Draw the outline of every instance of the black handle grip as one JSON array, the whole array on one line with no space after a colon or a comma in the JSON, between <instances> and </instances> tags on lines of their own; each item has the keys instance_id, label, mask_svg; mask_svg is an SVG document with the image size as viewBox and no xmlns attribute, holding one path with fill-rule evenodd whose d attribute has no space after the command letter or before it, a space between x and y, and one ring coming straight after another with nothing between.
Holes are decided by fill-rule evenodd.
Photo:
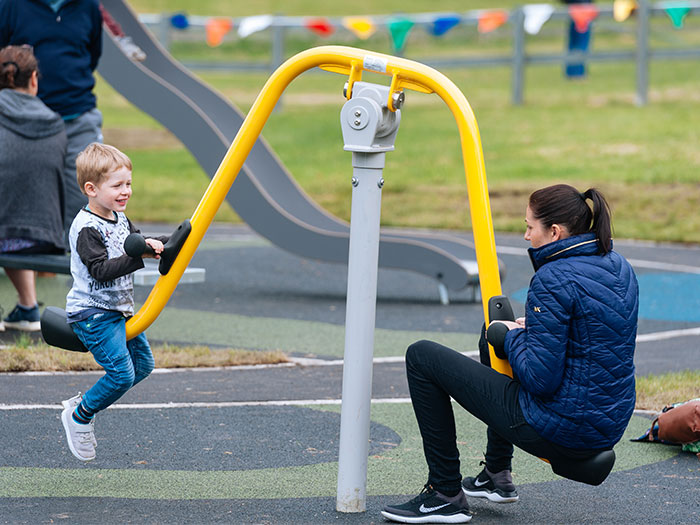
<instances>
[{"instance_id":1,"label":"black handle grip","mask_svg":"<svg viewBox=\"0 0 700 525\"><path fill-rule=\"evenodd\" d=\"M155 253L152 247L147 244L144 237L138 233L132 233L124 240L124 249L127 255L134 258L141 257L145 254L153 255Z\"/></svg>"},{"instance_id":2,"label":"black handle grip","mask_svg":"<svg viewBox=\"0 0 700 525\"><path fill-rule=\"evenodd\" d=\"M515 320L511 305L507 297L502 295L490 297L488 305L489 319L491 322L496 321L513 321ZM487 341L493 346L496 356L501 359L507 359L504 349L505 336L508 331L508 327L502 323L493 323L488 328L486 334Z\"/></svg>"}]
</instances>

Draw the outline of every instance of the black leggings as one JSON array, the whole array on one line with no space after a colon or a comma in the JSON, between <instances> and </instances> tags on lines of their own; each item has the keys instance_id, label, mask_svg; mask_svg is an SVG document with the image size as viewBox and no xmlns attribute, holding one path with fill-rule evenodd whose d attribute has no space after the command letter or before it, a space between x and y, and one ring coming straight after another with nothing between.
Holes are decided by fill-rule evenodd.
<instances>
[{"instance_id":1,"label":"black leggings","mask_svg":"<svg viewBox=\"0 0 700 525\"><path fill-rule=\"evenodd\" d=\"M521 387L519 382L451 349L437 343L423 340L413 344L407 349L406 362L408 382L412 402L422 437L425 456L429 469L429 483L439 491L450 492L460 488L461 482L459 455L456 443L456 433L451 398L476 417L488 425L487 435L486 466L491 472L498 472L504 469L510 470L514 445L533 455L555 461L559 458L580 459L590 456L600 451L569 449L553 443L541 437L525 419L519 403L519 394Z\"/></svg>"}]
</instances>

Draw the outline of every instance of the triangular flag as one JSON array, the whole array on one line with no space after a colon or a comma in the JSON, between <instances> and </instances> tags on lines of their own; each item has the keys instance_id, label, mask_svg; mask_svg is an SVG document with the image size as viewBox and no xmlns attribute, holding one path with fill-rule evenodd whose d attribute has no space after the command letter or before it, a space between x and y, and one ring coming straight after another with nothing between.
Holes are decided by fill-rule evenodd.
<instances>
[{"instance_id":1,"label":"triangular flag","mask_svg":"<svg viewBox=\"0 0 700 525\"><path fill-rule=\"evenodd\" d=\"M370 37L375 32L376 28L373 22L369 18L351 17L345 17L342 20L342 25L355 34L359 38L364 40Z\"/></svg>"},{"instance_id":2,"label":"triangular flag","mask_svg":"<svg viewBox=\"0 0 700 525\"><path fill-rule=\"evenodd\" d=\"M619 22L623 22L629 18L632 12L636 9L637 5L636 0L615 0L613 6L613 16L615 21Z\"/></svg>"},{"instance_id":3,"label":"triangular flag","mask_svg":"<svg viewBox=\"0 0 700 525\"><path fill-rule=\"evenodd\" d=\"M549 19L554 11L554 6L547 4L531 4L523 6L524 18L524 28L526 32L533 35L538 34L542 27Z\"/></svg>"},{"instance_id":4,"label":"triangular flag","mask_svg":"<svg viewBox=\"0 0 700 525\"><path fill-rule=\"evenodd\" d=\"M171 25L175 28L181 30L186 30L189 26L189 21L187 17L186 13L177 13L172 15L170 19Z\"/></svg>"},{"instance_id":5,"label":"triangular flag","mask_svg":"<svg viewBox=\"0 0 700 525\"><path fill-rule=\"evenodd\" d=\"M432 26L429 26L432 34L436 36L441 36L447 33L451 29L460 23L461 21L460 17L456 16L444 16L438 18L434 20Z\"/></svg>"},{"instance_id":6,"label":"triangular flag","mask_svg":"<svg viewBox=\"0 0 700 525\"><path fill-rule=\"evenodd\" d=\"M335 30L334 26L330 22L327 18L310 18L304 20L305 27L313 32L325 37L331 35Z\"/></svg>"},{"instance_id":7,"label":"triangular flag","mask_svg":"<svg viewBox=\"0 0 700 525\"><path fill-rule=\"evenodd\" d=\"M388 26L392 39L392 44L395 51L400 52L404 47L407 37L414 25L414 21L403 18L396 18L388 21Z\"/></svg>"},{"instance_id":8,"label":"triangular flag","mask_svg":"<svg viewBox=\"0 0 700 525\"><path fill-rule=\"evenodd\" d=\"M575 30L579 33L586 33L589 29L590 25L597 16L599 12L598 7L593 4L574 4L569 6L569 14L574 23Z\"/></svg>"},{"instance_id":9,"label":"triangular flag","mask_svg":"<svg viewBox=\"0 0 700 525\"><path fill-rule=\"evenodd\" d=\"M207 44L211 47L215 47L221 44L225 35L231 30L233 24L230 18L209 18L206 22L205 27Z\"/></svg>"},{"instance_id":10,"label":"triangular flag","mask_svg":"<svg viewBox=\"0 0 700 525\"><path fill-rule=\"evenodd\" d=\"M272 23L274 18L270 15L256 15L241 19L238 29L238 34L240 38L245 38L251 34L267 29Z\"/></svg>"},{"instance_id":11,"label":"triangular flag","mask_svg":"<svg viewBox=\"0 0 700 525\"><path fill-rule=\"evenodd\" d=\"M494 10L481 13L478 20L478 31L481 33L485 33L493 31L507 22L508 18L508 12L504 10Z\"/></svg>"},{"instance_id":12,"label":"triangular flag","mask_svg":"<svg viewBox=\"0 0 700 525\"><path fill-rule=\"evenodd\" d=\"M683 27L684 20L690 10L690 7L686 5L669 5L664 9L670 18L675 28L679 29Z\"/></svg>"}]
</instances>

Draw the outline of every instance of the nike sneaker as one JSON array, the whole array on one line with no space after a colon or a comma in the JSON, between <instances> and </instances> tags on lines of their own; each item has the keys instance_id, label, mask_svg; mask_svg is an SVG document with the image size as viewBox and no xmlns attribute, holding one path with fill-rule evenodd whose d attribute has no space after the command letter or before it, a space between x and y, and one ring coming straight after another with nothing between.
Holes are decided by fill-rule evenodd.
<instances>
[{"instance_id":1,"label":"nike sneaker","mask_svg":"<svg viewBox=\"0 0 700 525\"><path fill-rule=\"evenodd\" d=\"M403 523L468 523L472 517L464 493L460 491L456 496L450 497L438 492L430 485L426 485L420 494L405 504L385 506L381 513L387 520Z\"/></svg>"},{"instance_id":2,"label":"nike sneaker","mask_svg":"<svg viewBox=\"0 0 700 525\"><path fill-rule=\"evenodd\" d=\"M492 502L501 503L512 503L518 501L519 497L515 486L513 483L510 470L503 470L497 473L492 473L485 467L478 476L465 478L462 482L462 486L464 493L468 496L485 498Z\"/></svg>"}]
</instances>

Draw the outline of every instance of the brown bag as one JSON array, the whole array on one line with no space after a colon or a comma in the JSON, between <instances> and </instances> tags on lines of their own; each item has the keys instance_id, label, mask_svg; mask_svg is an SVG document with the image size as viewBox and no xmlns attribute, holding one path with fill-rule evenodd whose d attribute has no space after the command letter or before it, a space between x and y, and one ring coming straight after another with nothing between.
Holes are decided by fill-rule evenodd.
<instances>
[{"instance_id":1,"label":"brown bag","mask_svg":"<svg viewBox=\"0 0 700 525\"><path fill-rule=\"evenodd\" d=\"M658 432L658 436L661 440L673 443L682 444L690 443L700 441L700 401L693 400L677 406L666 407L657 419L659 428Z\"/></svg>"}]
</instances>

